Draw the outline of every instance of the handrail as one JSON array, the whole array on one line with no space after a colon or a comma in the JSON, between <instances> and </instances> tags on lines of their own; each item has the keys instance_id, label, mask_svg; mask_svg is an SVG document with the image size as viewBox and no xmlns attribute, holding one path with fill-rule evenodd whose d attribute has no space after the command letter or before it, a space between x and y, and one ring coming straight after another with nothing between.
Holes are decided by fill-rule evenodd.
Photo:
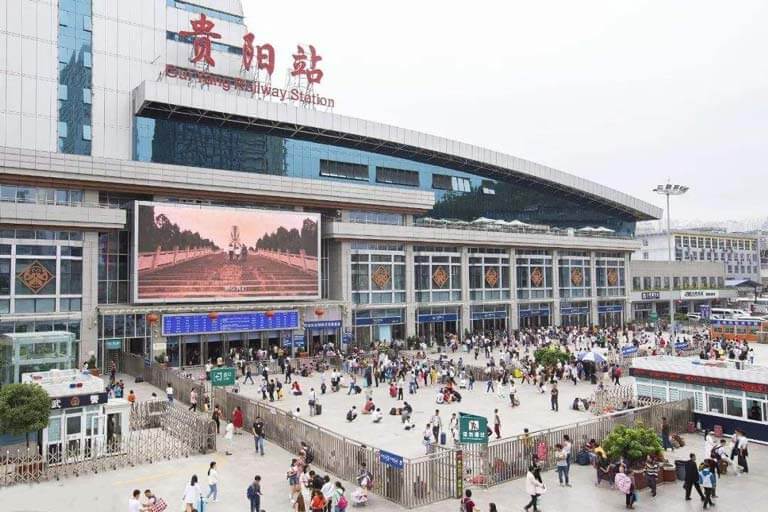
<instances>
[{"instance_id":1,"label":"handrail","mask_svg":"<svg viewBox=\"0 0 768 512\"><path fill-rule=\"evenodd\" d=\"M119 205L109 204L105 204L97 202L75 201L62 201L39 199L39 198L27 200L23 199L15 198L0 197L0 202L5 203L24 204L48 206L84 207L110 209L120 209Z\"/></svg>"}]
</instances>

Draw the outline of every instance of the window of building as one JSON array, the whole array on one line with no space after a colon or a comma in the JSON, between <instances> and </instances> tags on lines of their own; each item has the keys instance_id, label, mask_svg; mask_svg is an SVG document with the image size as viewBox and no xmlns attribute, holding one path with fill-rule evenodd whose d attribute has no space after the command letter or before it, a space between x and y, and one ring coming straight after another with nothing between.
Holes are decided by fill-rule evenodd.
<instances>
[{"instance_id":1,"label":"window of building","mask_svg":"<svg viewBox=\"0 0 768 512\"><path fill-rule=\"evenodd\" d=\"M416 301L420 303L458 301L462 300L461 291L461 254L454 248L423 246L416 246L414 250L414 273L416 296Z\"/></svg>"},{"instance_id":2,"label":"window of building","mask_svg":"<svg viewBox=\"0 0 768 512\"><path fill-rule=\"evenodd\" d=\"M359 223L374 224L403 225L403 215L390 213L378 212L350 211L349 214L349 221Z\"/></svg>"},{"instance_id":3,"label":"window of building","mask_svg":"<svg viewBox=\"0 0 768 512\"><path fill-rule=\"evenodd\" d=\"M419 173L415 171L383 167L376 167L376 182L381 183L398 185L415 187L419 187Z\"/></svg>"},{"instance_id":4,"label":"window of building","mask_svg":"<svg viewBox=\"0 0 768 512\"><path fill-rule=\"evenodd\" d=\"M367 165L320 159L320 176L347 179L361 181L369 181L369 171Z\"/></svg>"},{"instance_id":5,"label":"window of building","mask_svg":"<svg viewBox=\"0 0 768 512\"><path fill-rule=\"evenodd\" d=\"M623 256L619 253L597 253L596 264L596 280L598 297L604 297L625 296L625 264ZM648 278L647 288L650 288L650 278ZM646 285L644 278L644 288Z\"/></svg>"},{"instance_id":6,"label":"window of building","mask_svg":"<svg viewBox=\"0 0 768 512\"><path fill-rule=\"evenodd\" d=\"M405 302L405 254L402 246L389 247L385 245L360 243L353 246L351 257L352 289L352 299L355 304L388 304Z\"/></svg>"},{"instance_id":7,"label":"window of building","mask_svg":"<svg viewBox=\"0 0 768 512\"><path fill-rule=\"evenodd\" d=\"M643 277L643 289L646 290L650 290L652 287L652 278L647 276Z\"/></svg>"},{"instance_id":8,"label":"window of building","mask_svg":"<svg viewBox=\"0 0 768 512\"><path fill-rule=\"evenodd\" d=\"M454 191L463 192L471 192L471 187L470 181L468 178L458 177L452 177L452 186Z\"/></svg>"},{"instance_id":9,"label":"window of building","mask_svg":"<svg viewBox=\"0 0 768 512\"><path fill-rule=\"evenodd\" d=\"M591 296L591 261L586 252L568 251L564 251L559 254L558 266L560 295L563 298L585 298Z\"/></svg>"},{"instance_id":10,"label":"window of building","mask_svg":"<svg viewBox=\"0 0 768 512\"><path fill-rule=\"evenodd\" d=\"M661 289L662 285L662 281L660 276L657 276L653 278L654 281L653 288L657 290Z\"/></svg>"},{"instance_id":11,"label":"window of building","mask_svg":"<svg viewBox=\"0 0 768 512\"><path fill-rule=\"evenodd\" d=\"M666 275L663 279L663 288L668 290L670 287L670 278L667 276Z\"/></svg>"},{"instance_id":12,"label":"window of building","mask_svg":"<svg viewBox=\"0 0 768 512\"><path fill-rule=\"evenodd\" d=\"M637 276L635 276L631 279L633 279L633 290L635 291L639 291L641 288L641 278Z\"/></svg>"},{"instance_id":13,"label":"window of building","mask_svg":"<svg viewBox=\"0 0 768 512\"><path fill-rule=\"evenodd\" d=\"M502 249L488 254L477 252L471 253L469 259L469 278L470 298L473 301L510 299L510 262L508 253Z\"/></svg>"},{"instance_id":14,"label":"window of building","mask_svg":"<svg viewBox=\"0 0 768 512\"><path fill-rule=\"evenodd\" d=\"M551 298L553 294L552 267L552 257L550 252L538 250L530 250L532 251L522 252L517 255L516 262L517 284L517 298L523 300Z\"/></svg>"},{"instance_id":15,"label":"window of building","mask_svg":"<svg viewBox=\"0 0 768 512\"><path fill-rule=\"evenodd\" d=\"M682 279L682 286L685 290L686 289L690 287L690 279L688 276L684 276Z\"/></svg>"},{"instance_id":16,"label":"window of building","mask_svg":"<svg viewBox=\"0 0 768 512\"><path fill-rule=\"evenodd\" d=\"M452 185L451 176L447 175L437 174L432 174L432 188L440 190L452 190Z\"/></svg>"}]
</instances>

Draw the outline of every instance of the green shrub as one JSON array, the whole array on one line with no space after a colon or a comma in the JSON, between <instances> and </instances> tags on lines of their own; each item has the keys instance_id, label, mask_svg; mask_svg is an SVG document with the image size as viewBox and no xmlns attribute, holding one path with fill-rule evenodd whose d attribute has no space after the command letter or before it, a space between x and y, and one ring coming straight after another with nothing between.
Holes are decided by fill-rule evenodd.
<instances>
[{"instance_id":1,"label":"green shrub","mask_svg":"<svg viewBox=\"0 0 768 512\"><path fill-rule=\"evenodd\" d=\"M549 367L556 366L558 362L565 364L570 358L569 354L562 351L557 347L552 346L536 350L534 354L535 361L545 367Z\"/></svg>"},{"instance_id":2,"label":"green shrub","mask_svg":"<svg viewBox=\"0 0 768 512\"><path fill-rule=\"evenodd\" d=\"M40 386L36 384L25 383L23 384L9 384L0 388L0 434L20 435L25 433L28 447L29 445L29 433L41 430L48 426L51 403L48 393Z\"/></svg>"},{"instance_id":3,"label":"green shrub","mask_svg":"<svg viewBox=\"0 0 768 512\"><path fill-rule=\"evenodd\" d=\"M623 456L631 462L640 461L650 454L654 455L662 452L663 450L658 434L652 429L639 423L634 426L630 427L623 425L619 425L605 438L601 444L610 459L617 459Z\"/></svg>"}]
</instances>

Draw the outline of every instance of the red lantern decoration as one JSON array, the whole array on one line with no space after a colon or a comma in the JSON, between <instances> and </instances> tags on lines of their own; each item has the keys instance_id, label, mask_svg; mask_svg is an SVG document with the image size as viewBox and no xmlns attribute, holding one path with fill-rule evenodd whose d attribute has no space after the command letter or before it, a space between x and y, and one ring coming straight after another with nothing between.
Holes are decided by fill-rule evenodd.
<instances>
[{"instance_id":1,"label":"red lantern decoration","mask_svg":"<svg viewBox=\"0 0 768 512\"><path fill-rule=\"evenodd\" d=\"M212 311L213 312L209 312L208 315L209 319L213 320L217 319L219 315L218 312Z\"/></svg>"},{"instance_id":2,"label":"red lantern decoration","mask_svg":"<svg viewBox=\"0 0 768 512\"><path fill-rule=\"evenodd\" d=\"M325 310L319 307L314 310L314 314L319 317L323 316L325 312Z\"/></svg>"},{"instance_id":3,"label":"red lantern decoration","mask_svg":"<svg viewBox=\"0 0 768 512\"><path fill-rule=\"evenodd\" d=\"M151 314L147 315L147 319L151 325L159 321L160 317L155 313L149 313Z\"/></svg>"},{"instance_id":4,"label":"red lantern decoration","mask_svg":"<svg viewBox=\"0 0 768 512\"><path fill-rule=\"evenodd\" d=\"M269 310L265 312L265 316L269 318L272 318L274 316L275 312L273 310Z\"/></svg>"}]
</instances>

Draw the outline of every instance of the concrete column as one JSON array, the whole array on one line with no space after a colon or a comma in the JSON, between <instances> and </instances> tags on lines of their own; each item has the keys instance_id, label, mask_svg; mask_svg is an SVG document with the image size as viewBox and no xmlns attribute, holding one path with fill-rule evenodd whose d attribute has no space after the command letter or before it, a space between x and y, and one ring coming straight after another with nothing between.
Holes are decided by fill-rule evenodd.
<instances>
[{"instance_id":1,"label":"concrete column","mask_svg":"<svg viewBox=\"0 0 768 512\"><path fill-rule=\"evenodd\" d=\"M462 296L461 317L461 330L460 337L462 337L465 330L471 331L472 322L471 321L470 302L469 281L469 253L467 247L461 247L461 292Z\"/></svg>"},{"instance_id":2,"label":"concrete column","mask_svg":"<svg viewBox=\"0 0 768 512\"><path fill-rule=\"evenodd\" d=\"M625 274L624 285L625 292L624 301L624 323L630 322L632 318L631 302L631 285L632 281L630 273L630 261L631 253L627 252L624 255L624 276Z\"/></svg>"},{"instance_id":3,"label":"concrete column","mask_svg":"<svg viewBox=\"0 0 768 512\"><path fill-rule=\"evenodd\" d=\"M413 245L406 245L405 252L406 308L406 337L417 336L416 312L415 287L415 267Z\"/></svg>"},{"instance_id":4,"label":"concrete column","mask_svg":"<svg viewBox=\"0 0 768 512\"><path fill-rule=\"evenodd\" d=\"M553 301L552 305L553 309L552 314L552 322L554 326L560 326L561 324L560 302L559 281L559 272L558 251L553 249L552 254L552 277L553 297Z\"/></svg>"},{"instance_id":5,"label":"concrete column","mask_svg":"<svg viewBox=\"0 0 768 512\"><path fill-rule=\"evenodd\" d=\"M598 325L598 310L597 305L598 301L597 292L596 265L596 252L591 250L590 257L591 290L591 296L592 298L590 302L591 313L590 313L592 325Z\"/></svg>"},{"instance_id":6,"label":"concrete column","mask_svg":"<svg viewBox=\"0 0 768 512\"><path fill-rule=\"evenodd\" d=\"M509 314L509 329L519 329L517 290L516 261L516 250L510 247L509 252L510 289L511 289L510 295Z\"/></svg>"},{"instance_id":7,"label":"concrete column","mask_svg":"<svg viewBox=\"0 0 768 512\"><path fill-rule=\"evenodd\" d=\"M349 329L353 329L352 308L351 258L351 241L342 241L340 244L338 270L339 268L341 279L341 297L346 306L342 311L342 325Z\"/></svg>"},{"instance_id":8,"label":"concrete column","mask_svg":"<svg viewBox=\"0 0 768 512\"><path fill-rule=\"evenodd\" d=\"M98 314L97 310L98 300L98 232L89 231L83 233L82 290L82 314L79 353L77 361L78 365L89 358L91 353L98 354Z\"/></svg>"}]
</instances>

